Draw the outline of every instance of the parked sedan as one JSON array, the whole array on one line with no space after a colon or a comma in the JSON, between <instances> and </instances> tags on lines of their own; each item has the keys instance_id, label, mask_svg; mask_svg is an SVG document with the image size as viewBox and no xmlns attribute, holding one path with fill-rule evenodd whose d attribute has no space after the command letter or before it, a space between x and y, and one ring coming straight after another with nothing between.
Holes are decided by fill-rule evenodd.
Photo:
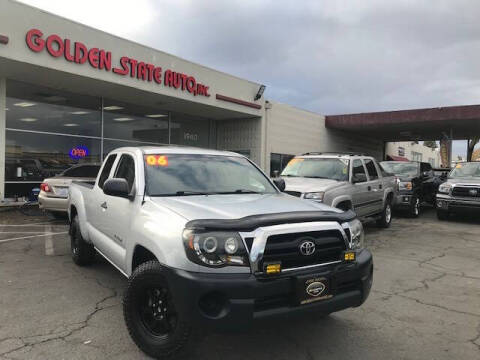
<instances>
[{"instance_id":1,"label":"parked sedan","mask_svg":"<svg viewBox=\"0 0 480 360\"><path fill-rule=\"evenodd\" d=\"M398 180L399 190L395 201L394 208L398 210L406 210L411 217L418 217L420 210L420 206L423 201L431 204L435 204L435 195L439 185L437 181L430 163L409 161L385 161L380 163L384 170L397 176Z\"/></svg>"},{"instance_id":2,"label":"parked sedan","mask_svg":"<svg viewBox=\"0 0 480 360\"><path fill-rule=\"evenodd\" d=\"M40 187L41 190L38 199L39 207L44 210L50 212L55 216L61 217L67 214L68 206L68 201L69 187L73 180L81 182L94 183L100 168L100 165L96 164L83 164L74 166L66 170L57 176L45 179Z\"/></svg>"}]
</instances>

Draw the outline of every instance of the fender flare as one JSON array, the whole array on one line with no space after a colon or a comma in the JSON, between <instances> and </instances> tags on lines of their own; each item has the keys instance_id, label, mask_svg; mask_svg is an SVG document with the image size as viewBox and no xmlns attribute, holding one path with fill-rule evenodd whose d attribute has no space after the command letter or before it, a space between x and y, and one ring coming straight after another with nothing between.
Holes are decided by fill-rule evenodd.
<instances>
[{"instance_id":1,"label":"fender flare","mask_svg":"<svg viewBox=\"0 0 480 360\"><path fill-rule=\"evenodd\" d=\"M343 196L336 197L332 202L332 207L336 208L338 204L339 204L346 201L350 202L352 205L351 211L352 209L353 211L353 202L351 197L347 195L341 195Z\"/></svg>"}]
</instances>

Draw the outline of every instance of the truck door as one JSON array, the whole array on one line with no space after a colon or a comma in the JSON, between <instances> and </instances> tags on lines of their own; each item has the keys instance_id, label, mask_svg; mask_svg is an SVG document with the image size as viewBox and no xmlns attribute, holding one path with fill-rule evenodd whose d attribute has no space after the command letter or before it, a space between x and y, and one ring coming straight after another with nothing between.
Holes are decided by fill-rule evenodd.
<instances>
[{"instance_id":1,"label":"truck door","mask_svg":"<svg viewBox=\"0 0 480 360\"><path fill-rule=\"evenodd\" d=\"M103 194L100 206L101 210L99 229L101 233L105 235L102 241L98 243L98 249L104 254L118 267L123 271L127 270L125 261L126 255L126 243L127 239L131 238L131 225L136 204L136 201L125 198ZM134 157L129 154L125 153L120 156L113 174L112 178L122 178L126 179L129 186L130 193L133 194L136 190L136 169Z\"/></svg>"},{"instance_id":2,"label":"truck door","mask_svg":"<svg viewBox=\"0 0 480 360\"><path fill-rule=\"evenodd\" d=\"M381 212L383 209L383 195L384 191L383 187L383 183L379 175L373 159L369 158L365 158L364 160L368 175L369 180L367 188L369 191L369 201L368 210L369 214L375 214Z\"/></svg>"},{"instance_id":3,"label":"truck door","mask_svg":"<svg viewBox=\"0 0 480 360\"><path fill-rule=\"evenodd\" d=\"M368 179L366 174L366 170L363 163L361 159L354 159L352 163L352 174L351 181L353 185L352 198L353 205L354 209L358 216L363 216L368 215L368 204L370 193L368 189Z\"/></svg>"},{"instance_id":4,"label":"truck door","mask_svg":"<svg viewBox=\"0 0 480 360\"><path fill-rule=\"evenodd\" d=\"M105 199L104 199L106 195L103 192L103 185L110 176L114 163L117 158L117 154L110 154L104 163L104 165L101 170L98 180L93 189L88 201L85 201L85 206L87 210L87 220L94 229L91 235L96 239L101 234L98 234L102 223L101 219L103 215L101 206Z\"/></svg>"}]
</instances>

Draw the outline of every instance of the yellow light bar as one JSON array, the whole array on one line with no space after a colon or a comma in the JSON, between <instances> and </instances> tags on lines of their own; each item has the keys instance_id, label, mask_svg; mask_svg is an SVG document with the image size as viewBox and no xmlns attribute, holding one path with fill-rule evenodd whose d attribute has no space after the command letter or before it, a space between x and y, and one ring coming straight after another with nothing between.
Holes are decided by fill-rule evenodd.
<instances>
[{"instance_id":1,"label":"yellow light bar","mask_svg":"<svg viewBox=\"0 0 480 360\"><path fill-rule=\"evenodd\" d=\"M266 266L266 274L276 274L281 272L281 264L279 263L275 264L270 264Z\"/></svg>"},{"instance_id":2,"label":"yellow light bar","mask_svg":"<svg viewBox=\"0 0 480 360\"><path fill-rule=\"evenodd\" d=\"M354 261L355 259L355 252L351 251L349 251L344 253L344 261Z\"/></svg>"}]
</instances>

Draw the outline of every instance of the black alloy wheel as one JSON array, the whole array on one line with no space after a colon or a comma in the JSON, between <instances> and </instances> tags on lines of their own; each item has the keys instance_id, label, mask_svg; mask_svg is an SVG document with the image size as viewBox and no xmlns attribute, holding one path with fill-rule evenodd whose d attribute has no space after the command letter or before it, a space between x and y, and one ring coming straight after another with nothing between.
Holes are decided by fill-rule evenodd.
<instances>
[{"instance_id":1,"label":"black alloy wheel","mask_svg":"<svg viewBox=\"0 0 480 360\"><path fill-rule=\"evenodd\" d=\"M178 318L175 309L168 291L166 288L150 287L146 287L144 290L142 295L137 298L139 302L137 304L141 320L147 330L156 336L163 337L168 337L173 333L177 325Z\"/></svg>"}]
</instances>

